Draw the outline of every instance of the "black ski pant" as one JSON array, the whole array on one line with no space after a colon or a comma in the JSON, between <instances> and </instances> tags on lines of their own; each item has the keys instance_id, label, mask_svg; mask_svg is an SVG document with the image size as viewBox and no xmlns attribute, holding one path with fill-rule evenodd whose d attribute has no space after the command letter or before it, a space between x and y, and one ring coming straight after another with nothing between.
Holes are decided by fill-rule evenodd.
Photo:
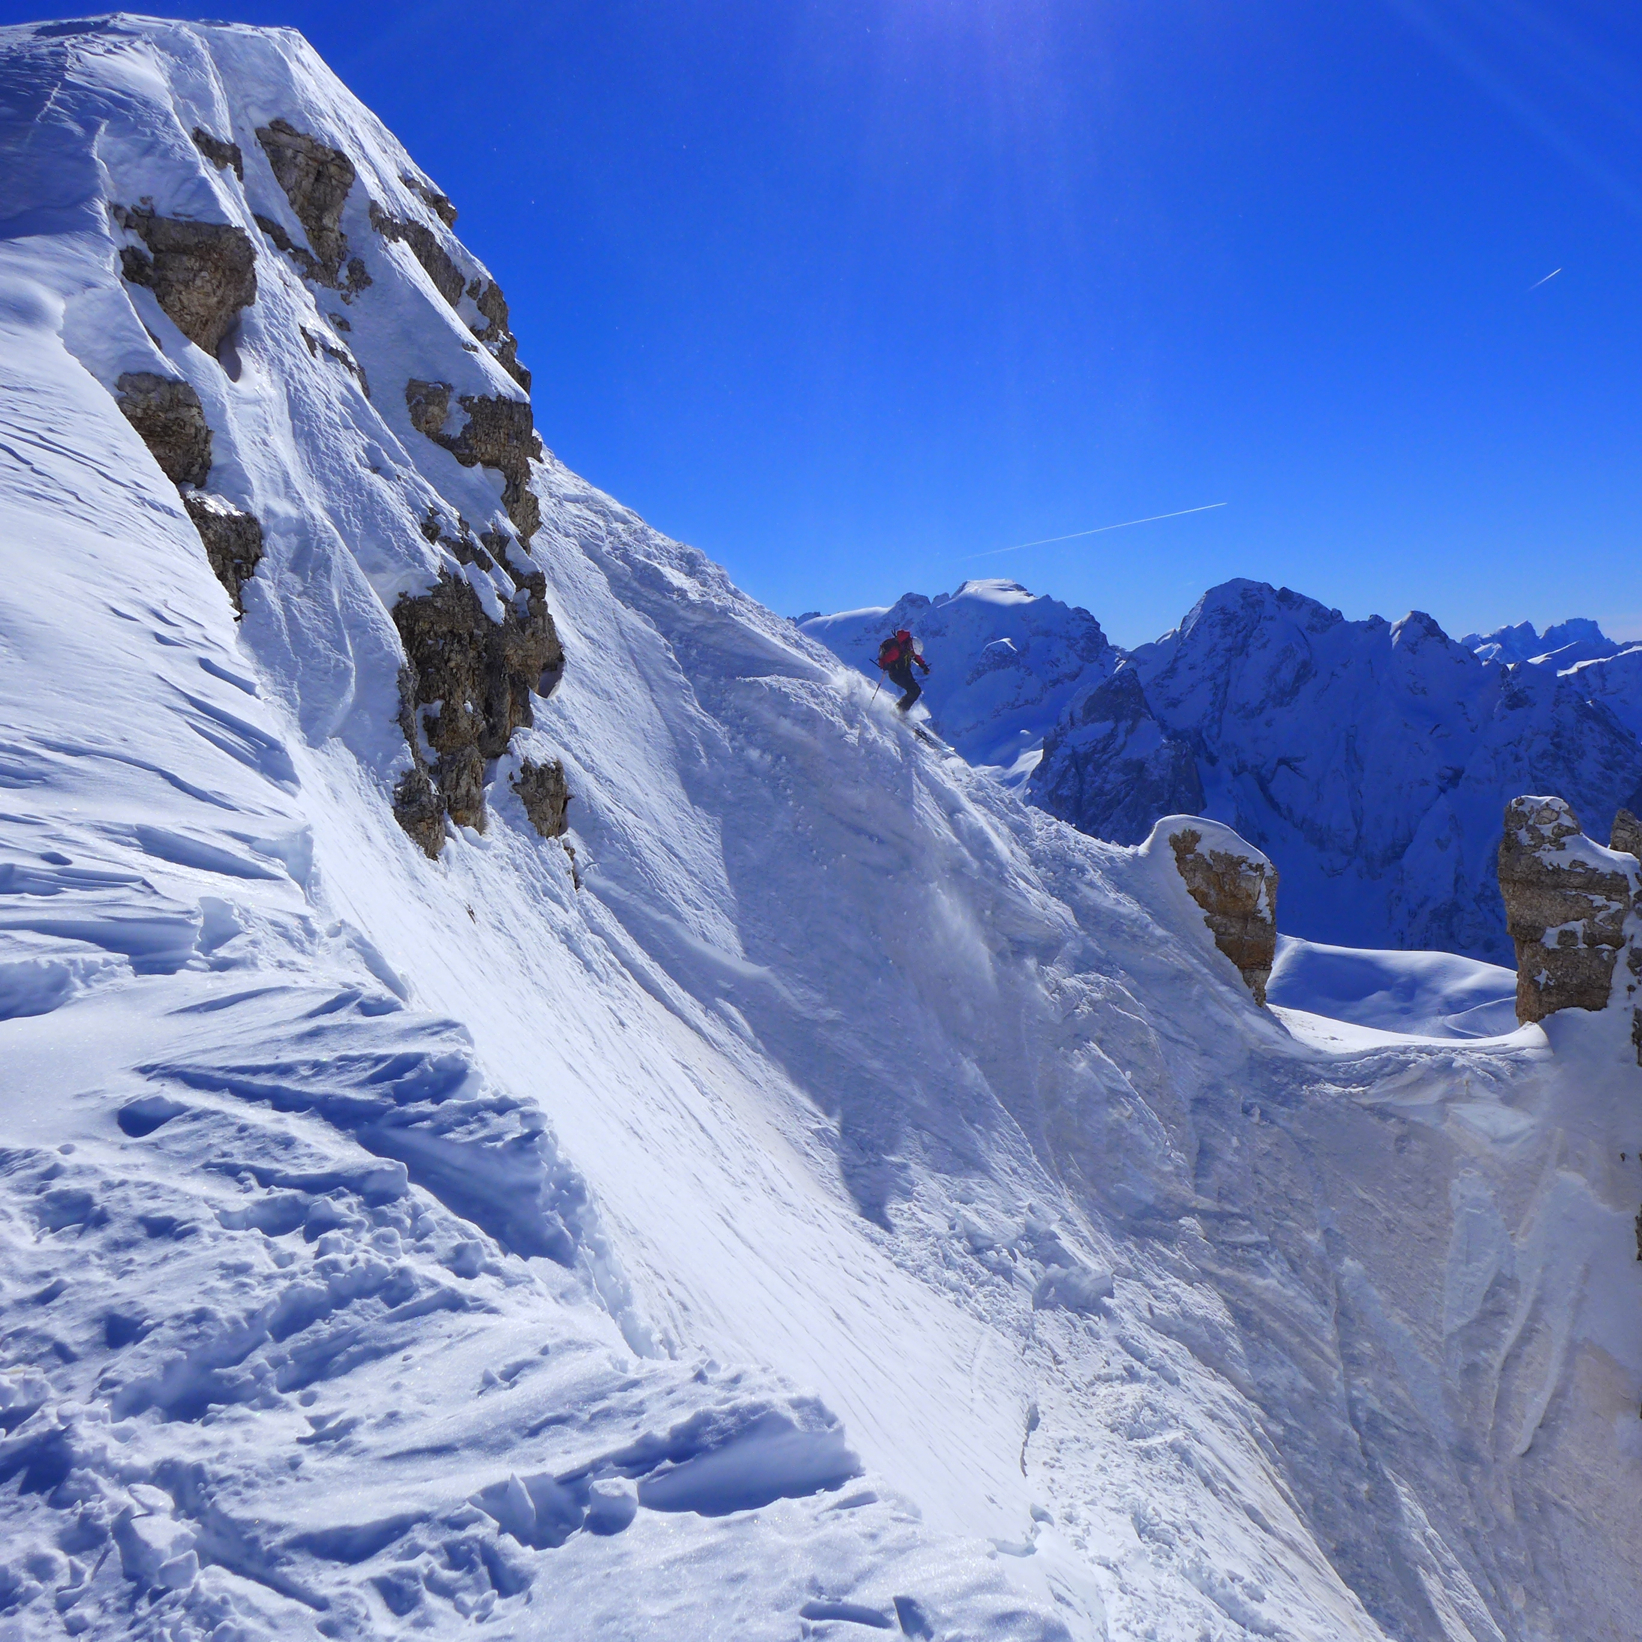
<instances>
[{"instance_id":1,"label":"black ski pant","mask_svg":"<svg viewBox=\"0 0 1642 1642\"><path fill-rule=\"evenodd\" d=\"M897 703L898 710L905 712L919 699L922 693L921 687L914 677L910 660L904 660L886 669L886 676L905 693Z\"/></svg>"}]
</instances>

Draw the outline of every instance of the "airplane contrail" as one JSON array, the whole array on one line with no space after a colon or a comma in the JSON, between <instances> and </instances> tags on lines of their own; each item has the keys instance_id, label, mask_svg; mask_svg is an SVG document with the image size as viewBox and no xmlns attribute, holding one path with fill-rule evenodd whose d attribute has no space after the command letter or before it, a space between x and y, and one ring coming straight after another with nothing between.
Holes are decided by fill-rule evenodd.
<instances>
[{"instance_id":1,"label":"airplane contrail","mask_svg":"<svg viewBox=\"0 0 1642 1642\"><path fill-rule=\"evenodd\" d=\"M1134 520L1121 522L1055 537L965 556L965 562L972 559L1023 550L1032 547L1051 544L1172 518L1223 507L1228 504L1219 502Z\"/></svg>"},{"instance_id":2,"label":"airplane contrail","mask_svg":"<svg viewBox=\"0 0 1642 1642\"><path fill-rule=\"evenodd\" d=\"M1526 289L1530 291L1539 288L1564 270L1560 267L1536 282Z\"/></svg>"}]
</instances>

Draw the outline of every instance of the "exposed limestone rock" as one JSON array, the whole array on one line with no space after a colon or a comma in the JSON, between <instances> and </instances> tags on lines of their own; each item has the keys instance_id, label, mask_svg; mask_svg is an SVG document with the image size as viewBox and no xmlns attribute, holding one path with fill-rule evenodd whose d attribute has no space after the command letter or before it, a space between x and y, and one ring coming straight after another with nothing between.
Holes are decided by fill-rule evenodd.
<instances>
[{"instance_id":1,"label":"exposed limestone rock","mask_svg":"<svg viewBox=\"0 0 1642 1642\"><path fill-rule=\"evenodd\" d=\"M436 289L454 309L464 291L464 276L431 230L423 223L389 217L373 200L370 206L370 219L373 226L384 238L407 245L428 274Z\"/></svg>"},{"instance_id":2,"label":"exposed limestone rock","mask_svg":"<svg viewBox=\"0 0 1642 1642\"><path fill-rule=\"evenodd\" d=\"M463 466L479 465L499 471L504 479L503 505L523 541L528 542L540 523L540 505L529 486L530 462L544 454L541 441L534 431L530 401L463 395L458 401L469 417L465 426L454 436L443 431L450 414L451 385L411 379L406 385L406 401L413 427L451 452Z\"/></svg>"},{"instance_id":3,"label":"exposed limestone rock","mask_svg":"<svg viewBox=\"0 0 1642 1642\"><path fill-rule=\"evenodd\" d=\"M205 157L219 170L231 166L238 180L244 181L244 165L242 152L237 144L219 139L196 126L191 133L194 144Z\"/></svg>"},{"instance_id":4,"label":"exposed limestone rock","mask_svg":"<svg viewBox=\"0 0 1642 1642\"><path fill-rule=\"evenodd\" d=\"M1536 1022L1563 1008L1602 1010L1610 1001L1616 959L1626 944L1625 924L1636 894L1638 863L1631 854L1606 850L1585 836L1569 804L1557 797L1526 795L1513 800L1506 808L1498 864L1500 889L1517 958L1517 1017L1521 1023Z\"/></svg>"},{"instance_id":5,"label":"exposed limestone rock","mask_svg":"<svg viewBox=\"0 0 1642 1642\"><path fill-rule=\"evenodd\" d=\"M1175 816L1159 822L1186 887L1201 909L1218 948L1237 966L1258 1005L1264 1006L1276 941L1275 906L1279 875L1268 859L1229 830L1213 823L1190 824ZM1215 848L1217 841L1229 847Z\"/></svg>"},{"instance_id":6,"label":"exposed limestone rock","mask_svg":"<svg viewBox=\"0 0 1642 1642\"><path fill-rule=\"evenodd\" d=\"M505 481L503 505L521 537L527 544L540 524L540 505L528 486L531 461L541 459L544 446L534 430L530 401L462 395L460 403L470 416L453 452L465 465L470 461L501 472Z\"/></svg>"},{"instance_id":7,"label":"exposed limestone rock","mask_svg":"<svg viewBox=\"0 0 1642 1642\"><path fill-rule=\"evenodd\" d=\"M431 506L421 525L422 534L431 543L444 546L463 564L475 564L488 573L495 568L496 558L474 535L466 520L458 516L455 534L447 531L436 507Z\"/></svg>"},{"instance_id":8,"label":"exposed limestone rock","mask_svg":"<svg viewBox=\"0 0 1642 1642\"><path fill-rule=\"evenodd\" d=\"M147 372L124 373L115 384L118 407L145 442L166 476L176 485L203 485L207 480L212 462L212 437L197 392L188 382Z\"/></svg>"},{"instance_id":9,"label":"exposed limestone rock","mask_svg":"<svg viewBox=\"0 0 1642 1642\"><path fill-rule=\"evenodd\" d=\"M498 362L528 393L532 383L531 372L517 361L517 339L511 331L508 305L499 286L494 282L475 279L467 288L486 323L484 327L472 327L474 334L491 352Z\"/></svg>"},{"instance_id":10,"label":"exposed limestone rock","mask_svg":"<svg viewBox=\"0 0 1642 1642\"><path fill-rule=\"evenodd\" d=\"M222 496L196 490L184 493L184 504L202 539L211 568L230 595L237 617L243 615L242 587L253 574L264 553L263 530L256 517L237 508Z\"/></svg>"},{"instance_id":11,"label":"exposed limestone rock","mask_svg":"<svg viewBox=\"0 0 1642 1642\"><path fill-rule=\"evenodd\" d=\"M259 228L279 250L289 256L307 280L336 289L344 302L351 302L358 293L374 283L361 258L355 256L349 259L344 270L340 272L323 263L304 247L297 245L280 224L262 214L256 214L254 220Z\"/></svg>"},{"instance_id":12,"label":"exposed limestone rock","mask_svg":"<svg viewBox=\"0 0 1642 1642\"><path fill-rule=\"evenodd\" d=\"M316 358L322 355L338 363L354 377L365 397L370 399L370 388L364 371L351 351L332 342L324 336L316 333L305 326L299 326L300 333L311 355Z\"/></svg>"},{"instance_id":13,"label":"exposed limestone rock","mask_svg":"<svg viewBox=\"0 0 1642 1642\"><path fill-rule=\"evenodd\" d=\"M139 236L147 250L131 245L121 250L122 273L128 281L152 290L161 308L189 340L214 356L242 308L256 300L255 250L247 233L232 224L195 222L160 217L148 208L127 209L115 206L111 212L119 226Z\"/></svg>"},{"instance_id":14,"label":"exposed limestone rock","mask_svg":"<svg viewBox=\"0 0 1642 1642\"><path fill-rule=\"evenodd\" d=\"M563 665L563 654L545 598L545 578L537 571L513 572L518 589L498 623L490 618L470 581L445 574L428 594L401 597L392 612L406 649L408 666L401 675L401 724L419 762L425 747L432 755L432 769L423 771L438 807L460 823L481 830L485 827L484 762L504 754L514 729L534 723L531 694L551 690ZM428 849L427 795L412 773L401 781L395 807L408 831Z\"/></svg>"},{"instance_id":15,"label":"exposed limestone rock","mask_svg":"<svg viewBox=\"0 0 1642 1642\"><path fill-rule=\"evenodd\" d=\"M452 389L451 384L410 379L406 386L406 401L412 425L427 437L450 448L454 441L448 441L442 430L448 419Z\"/></svg>"},{"instance_id":16,"label":"exposed limestone rock","mask_svg":"<svg viewBox=\"0 0 1642 1642\"><path fill-rule=\"evenodd\" d=\"M347 240L340 227L340 216L357 175L348 156L298 131L281 117L255 132L274 174L308 236L310 250L335 278L347 252Z\"/></svg>"},{"instance_id":17,"label":"exposed limestone rock","mask_svg":"<svg viewBox=\"0 0 1642 1642\"><path fill-rule=\"evenodd\" d=\"M543 838L551 839L562 836L567 829L567 808L570 796L562 763L556 760L542 765L525 758L511 784L520 797L529 819Z\"/></svg>"},{"instance_id":18,"label":"exposed limestone rock","mask_svg":"<svg viewBox=\"0 0 1642 1642\"><path fill-rule=\"evenodd\" d=\"M393 809L396 820L417 845L431 858L437 858L443 846L446 805L433 785L423 753L414 715L417 685L416 671L408 662L399 669L398 679L399 707L398 721L411 752L412 765L401 777L394 790Z\"/></svg>"},{"instance_id":19,"label":"exposed limestone rock","mask_svg":"<svg viewBox=\"0 0 1642 1642\"><path fill-rule=\"evenodd\" d=\"M118 407L142 437L165 475L183 491L183 503L203 542L211 568L228 592L237 615L243 614L241 590L263 556L263 534L259 521L219 496L196 488L207 482L212 464L212 436L197 392L188 382L141 371L122 375L115 384Z\"/></svg>"},{"instance_id":20,"label":"exposed limestone rock","mask_svg":"<svg viewBox=\"0 0 1642 1642\"><path fill-rule=\"evenodd\" d=\"M348 156L297 130L281 118L255 132L275 176L308 237L308 248L297 246L279 224L259 214L254 221L278 248L292 258L309 281L337 289L346 302L373 282L360 258L350 257L347 239L340 226L342 211L357 174Z\"/></svg>"},{"instance_id":21,"label":"exposed limestone rock","mask_svg":"<svg viewBox=\"0 0 1642 1642\"><path fill-rule=\"evenodd\" d=\"M448 227L454 226L458 213L449 198L424 180L407 173L401 173L401 179L434 213Z\"/></svg>"},{"instance_id":22,"label":"exposed limestone rock","mask_svg":"<svg viewBox=\"0 0 1642 1642\"><path fill-rule=\"evenodd\" d=\"M1609 846L1611 850L1632 855L1642 861L1642 822L1629 810L1621 808L1616 813L1612 828Z\"/></svg>"}]
</instances>

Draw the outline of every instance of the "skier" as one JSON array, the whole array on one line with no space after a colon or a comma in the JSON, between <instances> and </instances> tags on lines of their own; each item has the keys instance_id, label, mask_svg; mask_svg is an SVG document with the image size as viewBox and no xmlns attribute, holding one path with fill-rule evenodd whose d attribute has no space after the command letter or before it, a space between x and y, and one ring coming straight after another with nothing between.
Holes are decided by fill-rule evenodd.
<instances>
[{"instance_id":1,"label":"skier","mask_svg":"<svg viewBox=\"0 0 1642 1642\"><path fill-rule=\"evenodd\" d=\"M932 670L916 647L911 632L902 628L882 642L878 653L877 665L904 693L897 704L898 710L904 713L921 697L922 691L912 672L914 662L926 675Z\"/></svg>"}]
</instances>

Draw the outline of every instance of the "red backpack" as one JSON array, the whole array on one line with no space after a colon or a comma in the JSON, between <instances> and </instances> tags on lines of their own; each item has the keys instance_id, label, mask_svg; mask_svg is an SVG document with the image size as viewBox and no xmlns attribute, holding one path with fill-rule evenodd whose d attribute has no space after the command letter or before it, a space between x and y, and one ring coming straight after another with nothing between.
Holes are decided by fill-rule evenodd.
<instances>
[{"instance_id":1,"label":"red backpack","mask_svg":"<svg viewBox=\"0 0 1642 1642\"><path fill-rule=\"evenodd\" d=\"M910 640L903 642L898 634L893 634L882 642L878 654L877 663L881 669L887 670L906 660L912 651L913 646Z\"/></svg>"}]
</instances>

